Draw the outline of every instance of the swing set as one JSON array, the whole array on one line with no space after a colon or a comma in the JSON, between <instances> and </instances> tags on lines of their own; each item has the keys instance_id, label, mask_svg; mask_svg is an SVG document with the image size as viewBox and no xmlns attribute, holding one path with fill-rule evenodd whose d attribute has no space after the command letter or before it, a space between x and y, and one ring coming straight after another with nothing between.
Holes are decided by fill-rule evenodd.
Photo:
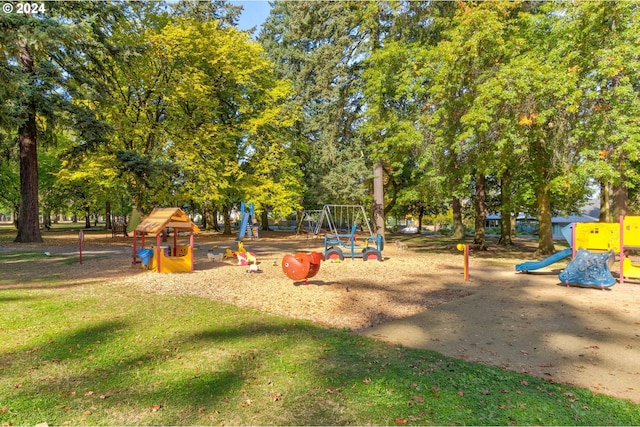
<instances>
[{"instance_id":1,"label":"swing set","mask_svg":"<svg viewBox=\"0 0 640 427\"><path fill-rule=\"evenodd\" d=\"M325 205L315 223L314 235L318 235L324 228L324 255L326 260L343 260L345 256L343 249L347 250L351 258L363 258L364 261L376 259L381 262L384 243L383 235L379 234L374 235L365 211L364 207L360 205ZM357 230L365 235L362 244L357 243Z\"/></svg>"},{"instance_id":2,"label":"swing set","mask_svg":"<svg viewBox=\"0 0 640 427\"><path fill-rule=\"evenodd\" d=\"M302 213L301 218L296 231L296 236L303 232L308 236L312 234L316 236L320 234L321 228L322 223L319 221L324 210L304 210Z\"/></svg>"}]
</instances>

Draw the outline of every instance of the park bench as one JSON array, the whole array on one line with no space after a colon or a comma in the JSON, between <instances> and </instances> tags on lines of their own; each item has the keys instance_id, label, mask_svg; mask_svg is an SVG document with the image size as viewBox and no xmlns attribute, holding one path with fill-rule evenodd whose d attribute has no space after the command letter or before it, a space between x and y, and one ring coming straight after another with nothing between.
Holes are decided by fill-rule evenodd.
<instances>
[{"instance_id":1,"label":"park bench","mask_svg":"<svg viewBox=\"0 0 640 427\"><path fill-rule=\"evenodd\" d=\"M124 237L128 237L127 228L127 227L126 223L122 222L113 222L112 225L112 237L116 237L120 234Z\"/></svg>"}]
</instances>

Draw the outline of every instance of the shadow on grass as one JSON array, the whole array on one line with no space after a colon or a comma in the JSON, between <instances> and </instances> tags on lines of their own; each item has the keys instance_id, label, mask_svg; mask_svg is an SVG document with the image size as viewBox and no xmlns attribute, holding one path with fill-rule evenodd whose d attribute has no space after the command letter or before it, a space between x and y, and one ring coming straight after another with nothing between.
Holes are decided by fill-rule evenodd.
<instances>
[{"instance_id":1,"label":"shadow on grass","mask_svg":"<svg viewBox=\"0 0 640 427\"><path fill-rule=\"evenodd\" d=\"M46 422L92 425L155 424L176 425L201 424L345 425L350 424L453 424L566 423L584 405L605 414L595 420L605 425L614 412L615 402L593 401L589 392L565 388L540 380L494 368L454 360L429 351L412 350L303 323L262 316L246 316L241 311L229 310L222 322L213 317L201 324L176 330L177 325L186 323L188 315L176 315L167 330L157 327L147 331L148 321L101 321L60 334L36 347L23 347L12 354L4 355L3 371L14 378L24 375L25 381L4 396L3 404L9 409L0 418L4 423L31 424L42 421L35 413L47 414ZM528 405L554 408L549 414L522 410ZM639 421L623 414L621 420ZM21 363L11 364L11 358L19 358Z\"/></svg>"}]
</instances>

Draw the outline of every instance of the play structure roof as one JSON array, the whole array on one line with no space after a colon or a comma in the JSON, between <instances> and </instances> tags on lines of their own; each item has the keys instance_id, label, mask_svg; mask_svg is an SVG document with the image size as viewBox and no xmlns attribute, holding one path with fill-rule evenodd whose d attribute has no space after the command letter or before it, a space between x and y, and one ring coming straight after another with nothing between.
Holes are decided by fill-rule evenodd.
<instances>
[{"instance_id":1,"label":"play structure roof","mask_svg":"<svg viewBox=\"0 0 640 427\"><path fill-rule=\"evenodd\" d=\"M200 231L197 225L196 226L180 208L155 208L134 230L138 232L158 235L164 228L172 228L176 230L189 230L196 233Z\"/></svg>"}]
</instances>

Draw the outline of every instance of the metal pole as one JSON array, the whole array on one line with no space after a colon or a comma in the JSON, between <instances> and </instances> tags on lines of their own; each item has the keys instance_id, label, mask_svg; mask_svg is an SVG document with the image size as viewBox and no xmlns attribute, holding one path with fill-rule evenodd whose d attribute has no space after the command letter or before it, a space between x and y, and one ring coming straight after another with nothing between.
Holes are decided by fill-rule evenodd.
<instances>
[{"instance_id":1,"label":"metal pole","mask_svg":"<svg viewBox=\"0 0 640 427\"><path fill-rule=\"evenodd\" d=\"M84 237L83 232L81 229L79 232L79 264L82 265L82 259L83 241Z\"/></svg>"},{"instance_id":2,"label":"metal pole","mask_svg":"<svg viewBox=\"0 0 640 427\"><path fill-rule=\"evenodd\" d=\"M619 263L619 280L620 284L624 284L624 260L625 256L624 249L624 217L622 214L619 218L619 236L620 240L619 244L620 248Z\"/></svg>"}]
</instances>

